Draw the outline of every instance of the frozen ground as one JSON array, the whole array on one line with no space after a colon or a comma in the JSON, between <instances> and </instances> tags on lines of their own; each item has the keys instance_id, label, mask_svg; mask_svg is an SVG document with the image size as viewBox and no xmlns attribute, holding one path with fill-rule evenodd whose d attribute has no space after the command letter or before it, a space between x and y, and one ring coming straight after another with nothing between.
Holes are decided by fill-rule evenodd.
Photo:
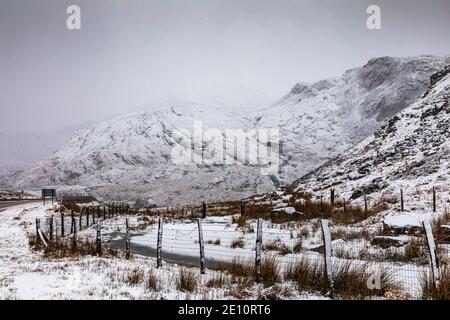
<instances>
[{"instance_id":1,"label":"frozen ground","mask_svg":"<svg viewBox=\"0 0 450 320\"><path fill-rule=\"evenodd\" d=\"M154 259L134 255L130 262L120 258L83 257L79 258L49 260L44 258L42 254L31 250L28 245L27 233L34 233L34 222L37 217L43 219L52 213L51 206L28 204L11 208L0 212L0 258L1 262L0 271L0 299L210 299L233 298L227 294L227 288L206 288L205 283L216 272L207 270L206 275L199 275L199 287L194 293L184 293L176 289L176 278L180 270L179 266L165 263L161 269L156 269ZM146 276L150 271L155 272L158 280L158 291L148 290L144 284L130 285L124 279L136 268L143 270ZM300 294L294 290L287 298L296 299L316 299L321 297ZM249 298L255 298L258 292L265 292L271 288L259 290L257 286L248 290L250 294ZM197 273L197 269L191 269Z\"/></svg>"}]
</instances>

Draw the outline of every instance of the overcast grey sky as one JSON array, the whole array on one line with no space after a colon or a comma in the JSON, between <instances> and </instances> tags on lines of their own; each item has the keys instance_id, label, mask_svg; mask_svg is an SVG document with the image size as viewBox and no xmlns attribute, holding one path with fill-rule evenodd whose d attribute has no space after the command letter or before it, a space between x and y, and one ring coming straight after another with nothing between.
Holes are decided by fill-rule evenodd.
<instances>
[{"instance_id":1,"label":"overcast grey sky","mask_svg":"<svg viewBox=\"0 0 450 320\"><path fill-rule=\"evenodd\" d=\"M424 54L450 55L450 0L390 0L386 1L340 0L83 0L0 0L0 132L28 131L44 126L48 128L61 127L91 120L99 120L120 112L125 112L141 105L169 97L188 98L210 92L220 92L225 95L229 88L242 87L265 93L268 97L275 100L287 93L296 82L303 81L308 82L339 75L347 69L362 65L370 58L383 55L404 56ZM366 8L371 4L379 4L382 10L382 30L369 31L366 27ZM82 29L77 31L66 30L66 7L72 4L80 5L82 12Z\"/></svg>"}]
</instances>

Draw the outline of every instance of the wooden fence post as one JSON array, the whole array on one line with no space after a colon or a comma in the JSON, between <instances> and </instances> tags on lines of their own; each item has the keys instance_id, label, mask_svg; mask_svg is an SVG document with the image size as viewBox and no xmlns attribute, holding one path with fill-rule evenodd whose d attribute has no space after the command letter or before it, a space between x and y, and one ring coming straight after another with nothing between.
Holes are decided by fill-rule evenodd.
<instances>
[{"instance_id":1,"label":"wooden fence post","mask_svg":"<svg viewBox=\"0 0 450 320\"><path fill-rule=\"evenodd\" d=\"M367 197L368 196L364 195L364 209L366 214L368 211L368 206Z\"/></svg>"},{"instance_id":2,"label":"wooden fence post","mask_svg":"<svg viewBox=\"0 0 450 320\"><path fill-rule=\"evenodd\" d=\"M259 283L261 280L261 258L262 238L262 219L258 217L257 224L257 233L256 240L255 261L255 267L256 281Z\"/></svg>"},{"instance_id":3,"label":"wooden fence post","mask_svg":"<svg viewBox=\"0 0 450 320\"><path fill-rule=\"evenodd\" d=\"M431 265L434 288L438 289L440 285L440 276L439 263L437 254L437 250L434 239L431 225L429 221L422 221L422 224L425 232L427 243L428 248L430 256L430 263Z\"/></svg>"},{"instance_id":4,"label":"wooden fence post","mask_svg":"<svg viewBox=\"0 0 450 320\"><path fill-rule=\"evenodd\" d=\"M106 219L106 205L103 205L103 219Z\"/></svg>"},{"instance_id":5,"label":"wooden fence post","mask_svg":"<svg viewBox=\"0 0 450 320\"><path fill-rule=\"evenodd\" d=\"M89 219L90 211L88 206L86 209L86 226L88 229L89 225Z\"/></svg>"},{"instance_id":6,"label":"wooden fence post","mask_svg":"<svg viewBox=\"0 0 450 320\"><path fill-rule=\"evenodd\" d=\"M159 217L158 229L157 246L157 268L160 268L162 265L162 244L163 226L163 218Z\"/></svg>"},{"instance_id":7,"label":"wooden fence post","mask_svg":"<svg viewBox=\"0 0 450 320\"><path fill-rule=\"evenodd\" d=\"M61 212L61 237L64 237L65 236L64 223L64 214L65 213Z\"/></svg>"},{"instance_id":8,"label":"wooden fence post","mask_svg":"<svg viewBox=\"0 0 450 320\"><path fill-rule=\"evenodd\" d=\"M327 280L329 291L329 295L332 296L333 294L333 289L334 285L333 280L333 274L332 257L331 238L331 234L329 224L329 220L323 219L321 221L322 234L324 247L324 255L325 269Z\"/></svg>"},{"instance_id":9,"label":"wooden fence post","mask_svg":"<svg viewBox=\"0 0 450 320\"><path fill-rule=\"evenodd\" d=\"M82 228L82 220L83 206L80 210L79 225L79 229L81 232Z\"/></svg>"},{"instance_id":10,"label":"wooden fence post","mask_svg":"<svg viewBox=\"0 0 450 320\"><path fill-rule=\"evenodd\" d=\"M71 212L71 224L70 233L72 234L74 232L75 222L74 217L74 213L72 209Z\"/></svg>"},{"instance_id":11,"label":"wooden fence post","mask_svg":"<svg viewBox=\"0 0 450 320\"><path fill-rule=\"evenodd\" d=\"M244 216L245 214L245 203L243 202L241 202L240 208L240 212L241 216Z\"/></svg>"},{"instance_id":12,"label":"wooden fence post","mask_svg":"<svg viewBox=\"0 0 450 320\"><path fill-rule=\"evenodd\" d=\"M344 197L343 202L343 208L345 214L346 211L346 200Z\"/></svg>"},{"instance_id":13,"label":"wooden fence post","mask_svg":"<svg viewBox=\"0 0 450 320\"><path fill-rule=\"evenodd\" d=\"M200 219L197 219L198 227L199 242L200 256L200 268L201 274L205 274L205 262L204 243L202 230L201 221Z\"/></svg>"},{"instance_id":14,"label":"wooden fence post","mask_svg":"<svg viewBox=\"0 0 450 320\"><path fill-rule=\"evenodd\" d=\"M129 226L129 221L127 217L126 220L126 244L125 242L126 248L125 247L126 254L126 258L127 260L130 259L130 243Z\"/></svg>"},{"instance_id":15,"label":"wooden fence post","mask_svg":"<svg viewBox=\"0 0 450 320\"><path fill-rule=\"evenodd\" d=\"M433 211L435 214L436 210L436 193L434 185L432 190L433 196Z\"/></svg>"},{"instance_id":16,"label":"wooden fence post","mask_svg":"<svg viewBox=\"0 0 450 320\"><path fill-rule=\"evenodd\" d=\"M404 210L404 200L403 195L403 191L401 188L400 192L401 200L400 198L401 202L401 212L405 211Z\"/></svg>"},{"instance_id":17,"label":"wooden fence post","mask_svg":"<svg viewBox=\"0 0 450 320\"><path fill-rule=\"evenodd\" d=\"M73 217L73 227L74 225L73 232L73 238L75 241L77 232L77 227L75 217Z\"/></svg>"},{"instance_id":18,"label":"wooden fence post","mask_svg":"<svg viewBox=\"0 0 450 320\"><path fill-rule=\"evenodd\" d=\"M206 203L204 202L202 202L202 217L203 219L206 218L206 214L207 210Z\"/></svg>"},{"instance_id":19,"label":"wooden fence post","mask_svg":"<svg viewBox=\"0 0 450 320\"><path fill-rule=\"evenodd\" d=\"M96 253L99 258L102 254L101 237L101 222L99 219L97 222L96 245Z\"/></svg>"},{"instance_id":20,"label":"wooden fence post","mask_svg":"<svg viewBox=\"0 0 450 320\"><path fill-rule=\"evenodd\" d=\"M40 219L38 218L36 218L36 232L37 242L39 242L39 235L40 223Z\"/></svg>"},{"instance_id":21,"label":"wooden fence post","mask_svg":"<svg viewBox=\"0 0 450 320\"><path fill-rule=\"evenodd\" d=\"M323 196L321 193L320 198L320 208L322 212L323 209Z\"/></svg>"},{"instance_id":22,"label":"wooden fence post","mask_svg":"<svg viewBox=\"0 0 450 320\"><path fill-rule=\"evenodd\" d=\"M335 199L335 192L334 188L331 188L330 195L330 201L331 205L334 205Z\"/></svg>"},{"instance_id":23,"label":"wooden fence post","mask_svg":"<svg viewBox=\"0 0 450 320\"><path fill-rule=\"evenodd\" d=\"M36 223L37 241L38 243L42 242L46 248L48 245L48 240L47 238L40 228L40 219L36 219Z\"/></svg>"},{"instance_id":24,"label":"wooden fence post","mask_svg":"<svg viewBox=\"0 0 450 320\"><path fill-rule=\"evenodd\" d=\"M95 224L95 209L93 206L92 211L92 224Z\"/></svg>"},{"instance_id":25,"label":"wooden fence post","mask_svg":"<svg viewBox=\"0 0 450 320\"><path fill-rule=\"evenodd\" d=\"M50 226L49 224L49 238L51 242L53 239L53 220L54 218L52 214L49 221Z\"/></svg>"}]
</instances>

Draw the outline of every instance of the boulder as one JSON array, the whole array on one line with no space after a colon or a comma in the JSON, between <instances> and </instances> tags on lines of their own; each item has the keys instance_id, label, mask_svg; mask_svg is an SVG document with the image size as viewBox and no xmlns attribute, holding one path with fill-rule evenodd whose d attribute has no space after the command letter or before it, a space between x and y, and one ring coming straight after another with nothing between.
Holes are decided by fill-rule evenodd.
<instances>
[{"instance_id":1,"label":"boulder","mask_svg":"<svg viewBox=\"0 0 450 320\"><path fill-rule=\"evenodd\" d=\"M376 236L371 240L371 244L374 245L381 247L381 248L398 247L404 246L405 244L409 242L409 238L405 236Z\"/></svg>"}]
</instances>

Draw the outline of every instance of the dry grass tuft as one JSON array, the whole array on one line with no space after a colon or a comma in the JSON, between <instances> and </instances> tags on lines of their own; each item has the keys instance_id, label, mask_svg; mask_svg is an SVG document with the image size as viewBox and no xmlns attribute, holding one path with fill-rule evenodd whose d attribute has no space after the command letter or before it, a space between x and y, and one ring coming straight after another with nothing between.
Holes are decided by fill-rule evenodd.
<instances>
[{"instance_id":1,"label":"dry grass tuft","mask_svg":"<svg viewBox=\"0 0 450 320\"><path fill-rule=\"evenodd\" d=\"M219 273L215 275L207 281L206 286L209 288L217 287L220 288L224 287L224 286L227 282L227 277L221 272L219 272Z\"/></svg>"},{"instance_id":2,"label":"dry grass tuft","mask_svg":"<svg viewBox=\"0 0 450 320\"><path fill-rule=\"evenodd\" d=\"M448 300L450 300L450 266L446 265L440 267L441 275L440 282L436 289L434 286L434 282L431 276L431 273L425 272L422 274L421 281L422 295L422 299Z\"/></svg>"},{"instance_id":3,"label":"dry grass tuft","mask_svg":"<svg viewBox=\"0 0 450 320\"><path fill-rule=\"evenodd\" d=\"M193 292L198 286L198 278L196 274L191 270L186 268L182 268L179 273L179 275L176 282L176 286L179 291L186 292Z\"/></svg>"},{"instance_id":4,"label":"dry grass tuft","mask_svg":"<svg viewBox=\"0 0 450 320\"><path fill-rule=\"evenodd\" d=\"M232 241L230 245L231 248L244 248L245 244L244 238L241 237L233 240Z\"/></svg>"},{"instance_id":5,"label":"dry grass tuft","mask_svg":"<svg viewBox=\"0 0 450 320\"><path fill-rule=\"evenodd\" d=\"M261 261L261 279L264 286L265 287L270 287L281 281L281 277L278 260L277 260L276 256L272 255L268 255L270 256L265 256Z\"/></svg>"},{"instance_id":6,"label":"dry grass tuft","mask_svg":"<svg viewBox=\"0 0 450 320\"><path fill-rule=\"evenodd\" d=\"M391 272L386 269L380 269L379 272L381 288L377 289L369 289L367 282L369 278L373 273L368 264L354 264L350 262L345 262L335 266L333 276L335 297L347 299L364 299L384 296L387 292L399 291L399 286L395 281ZM299 291L318 292L325 294L328 290L328 285L324 270L322 263L315 261L309 261L305 258L289 265L284 275L285 279L296 282Z\"/></svg>"},{"instance_id":7,"label":"dry grass tuft","mask_svg":"<svg viewBox=\"0 0 450 320\"><path fill-rule=\"evenodd\" d=\"M292 253L292 250L284 243L279 239L277 239L268 242L264 244L262 249L265 251L276 251L280 253L282 255L284 255Z\"/></svg>"},{"instance_id":8,"label":"dry grass tuft","mask_svg":"<svg viewBox=\"0 0 450 320\"><path fill-rule=\"evenodd\" d=\"M154 270L150 270L147 276L146 281L146 285L147 289L154 291L158 291L158 281L156 273L155 274Z\"/></svg>"},{"instance_id":9,"label":"dry grass tuft","mask_svg":"<svg viewBox=\"0 0 450 320\"><path fill-rule=\"evenodd\" d=\"M143 269L137 267L132 270L131 273L126 276L125 281L128 284L132 286L135 286L141 284L144 280L144 270L141 270Z\"/></svg>"},{"instance_id":10,"label":"dry grass tuft","mask_svg":"<svg viewBox=\"0 0 450 320\"><path fill-rule=\"evenodd\" d=\"M74 239L73 237L59 238L49 242L47 247L44 246L40 240L39 242L35 235L31 235L28 239L29 245L35 250L43 252L45 258L53 259L72 258L89 255L92 256L96 256L96 242L89 240ZM118 256L118 250L113 249L103 246L102 251L102 256Z\"/></svg>"}]
</instances>

